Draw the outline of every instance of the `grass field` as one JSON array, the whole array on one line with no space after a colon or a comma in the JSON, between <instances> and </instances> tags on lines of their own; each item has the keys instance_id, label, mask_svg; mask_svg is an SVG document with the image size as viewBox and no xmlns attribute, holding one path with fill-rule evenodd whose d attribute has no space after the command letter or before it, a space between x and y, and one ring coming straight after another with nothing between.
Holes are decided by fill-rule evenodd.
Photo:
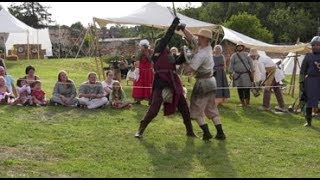
<instances>
[{"instance_id":1,"label":"grass field","mask_svg":"<svg viewBox=\"0 0 320 180\"><path fill-rule=\"evenodd\" d=\"M219 108L224 129L227 137L225 141L213 140L209 143L205 143L199 138L186 138L181 116L177 114L172 117L164 117L161 112L147 128L143 139L139 140L133 137L147 108L146 102L126 110L116 110L109 107L95 110L55 107L32 107L0 106L0 177L7 177L320 177L320 151L319 144L320 124L318 119L314 118L314 128L303 128L304 120L303 115L287 114L276 114L272 112L261 112L255 109L262 103L262 97L252 98L252 108L243 109L236 106L239 102L237 93L233 88L229 102ZM37 74L43 82L43 88L47 93L47 98L51 97L52 90L57 78L58 71L64 69L69 73L69 77L75 81L77 87L86 80L86 76L89 71L95 70L95 63L93 59L51 59L47 60L35 60L11 62L7 62L8 73L16 79L24 75L25 67L30 64L35 66ZM197 123L193 121L195 132L199 137L203 134ZM286 95L284 100L288 106L293 103L294 99ZM191 94L193 80L190 84L183 77L186 86ZM213 123L208 121L210 131L214 134L216 133ZM131 97L131 87L124 87L128 97ZM272 107L276 105L275 97L272 95ZM127 84L123 80L122 85Z\"/></svg>"}]
</instances>

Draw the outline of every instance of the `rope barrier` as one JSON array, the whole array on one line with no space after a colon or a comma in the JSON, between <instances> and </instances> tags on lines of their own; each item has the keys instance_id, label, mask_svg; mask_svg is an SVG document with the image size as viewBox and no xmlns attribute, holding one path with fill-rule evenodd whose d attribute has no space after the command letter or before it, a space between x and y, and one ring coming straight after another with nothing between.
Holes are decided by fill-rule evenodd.
<instances>
[{"instance_id":1,"label":"rope barrier","mask_svg":"<svg viewBox=\"0 0 320 180\"><path fill-rule=\"evenodd\" d=\"M280 85L276 86L261 86L255 87L251 86L239 87L216 87L215 89L219 90L220 89L244 89L244 88L248 89L248 88L252 89L275 88L280 87L278 88L289 87L295 87L298 85L289 85L283 86ZM147 87L143 86L124 85L121 85L122 88L135 88L148 89L152 89L152 86ZM83 83L79 86L89 86L93 87L96 86L101 86L101 84L100 83L104 82L103 81L99 83L98 81L96 82L100 84L89 84ZM56 84L65 84L65 85L69 84L73 84L75 83L65 82L56 82ZM28 80L31 81L37 81L35 80ZM21 80L25 80L27 79L23 79Z\"/></svg>"}]
</instances>

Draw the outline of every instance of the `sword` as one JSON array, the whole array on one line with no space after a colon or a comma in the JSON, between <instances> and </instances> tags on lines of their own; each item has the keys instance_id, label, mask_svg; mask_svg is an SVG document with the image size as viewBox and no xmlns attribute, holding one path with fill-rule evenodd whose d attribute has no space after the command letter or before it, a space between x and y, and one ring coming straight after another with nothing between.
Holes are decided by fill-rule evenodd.
<instances>
[{"instance_id":1,"label":"sword","mask_svg":"<svg viewBox=\"0 0 320 180\"><path fill-rule=\"evenodd\" d=\"M152 59L155 63L156 60L162 52L167 46L168 44L175 32L175 30L180 22L179 20L180 20L176 15L175 9L174 6L174 2L173 5L173 12L168 8L171 13L172 14L174 15L174 19L171 25L170 26L167 30L164 36L160 38L160 43L159 41L157 45L156 43L156 46L152 55Z\"/></svg>"}]
</instances>

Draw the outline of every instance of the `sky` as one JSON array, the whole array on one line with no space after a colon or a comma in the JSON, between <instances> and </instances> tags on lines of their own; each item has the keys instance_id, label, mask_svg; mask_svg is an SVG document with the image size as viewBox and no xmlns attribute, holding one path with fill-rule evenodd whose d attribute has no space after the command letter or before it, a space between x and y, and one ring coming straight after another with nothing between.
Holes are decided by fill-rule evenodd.
<instances>
[{"instance_id":1,"label":"sky","mask_svg":"<svg viewBox=\"0 0 320 180\"><path fill-rule=\"evenodd\" d=\"M95 17L101 18L108 17L118 17L128 15L149 2L75 2L41 2L42 5L52 7L48 10L52 15L52 19L56 21L55 25L65 25L69 26L74 23L80 21L86 27L90 22L92 25L93 21L92 18ZM196 7L201 6L201 2L175 2L175 8L181 7L185 7L187 5L191 5L192 7ZM166 7L172 7L172 2L156 2L159 4ZM0 2L3 7L6 8L12 4L12 2ZM16 4L20 4L19 2L15 2Z\"/></svg>"}]
</instances>

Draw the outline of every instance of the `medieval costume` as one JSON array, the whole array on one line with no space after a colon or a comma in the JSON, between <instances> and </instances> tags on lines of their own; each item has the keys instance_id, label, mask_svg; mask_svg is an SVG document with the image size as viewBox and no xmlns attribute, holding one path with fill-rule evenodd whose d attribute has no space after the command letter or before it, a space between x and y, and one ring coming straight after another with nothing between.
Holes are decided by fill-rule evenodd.
<instances>
[{"instance_id":1,"label":"medieval costume","mask_svg":"<svg viewBox=\"0 0 320 180\"><path fill-rule=\"evenodd\" d=\"M135 137L140 138L142 137L144 131L148 125L157 115L160 109L162 102L164 105L164 115L167 116L175 113L177 108L182 115L188 136L194 137L195 135L193 131L192 126L190 115L187 102L183 94L183 90L181 81L176 72L176 64L181 64L181 58L175 58L170 54L170 50L166 47L164 50L160 50L159 55L155 55L153 58L155 74L154 77L154 81L152 89L152 99L151 104L148 110L146 115L140 123L139 131L135 135ZM156 43L155 53L156 51L162 45L166 43L170 37L168 39L168 32L174 28L175 29L174 25L177 25L178 18L176 18L164 37Z\"/></svg>"},{"instance_id":2,"label":"medieval costume","mask_svg":"<svg viewBox=\"0 0 320 180\"><path fill-rule=\"evenodd\" d=\"M142 100L150 100L151 96L151 89L153 81L153 73L154 75L153 68L153 64L151 59L150 56L146 55L146 53L140 50L137 55L137 59L139 62L139 79L135 80L133 84L133 88L132 95L136 102L138 103ZM141 48L149 54L152 55L152 51L149 47L148 49L149 43L147 40L142 40L140 43ZM144 49L142 48L147 47Z\"/></svg>"},{"instance_id":3,"label":"medieval costume","mask_svg":"<svg viewBox=\"0 0 320 180\"><path fill-rule=\"evenodd\" d=\"M301 86L300 87L302 91L301 100L306 102L306 113L305 117L307 122L304 126L311 126L312 116L312 108L317 108L319 103L320 95L320 36L315 36L311 41L312 49L312 53L308 53L306 54L301 66L300 75L300 82Z\"/></svg>"},{"instance_id":4,"label":"medieval costume","mask_svg":"<svg viewBox=\"0 0 320 180\"><path fill-rule=\"evenodd\" d=\"M231 75L232 80L233 78L233 86L237 88L242 107L247 107L250 103L250 91L252 84L253 80L254 81L252 77L253 77L254 70L252 60L248 55L248 53L244 51L245 46L241 44L237 44L236 48L237 52L232 54L230 59L229 72Z\"/></svg>"}]
</instances>

